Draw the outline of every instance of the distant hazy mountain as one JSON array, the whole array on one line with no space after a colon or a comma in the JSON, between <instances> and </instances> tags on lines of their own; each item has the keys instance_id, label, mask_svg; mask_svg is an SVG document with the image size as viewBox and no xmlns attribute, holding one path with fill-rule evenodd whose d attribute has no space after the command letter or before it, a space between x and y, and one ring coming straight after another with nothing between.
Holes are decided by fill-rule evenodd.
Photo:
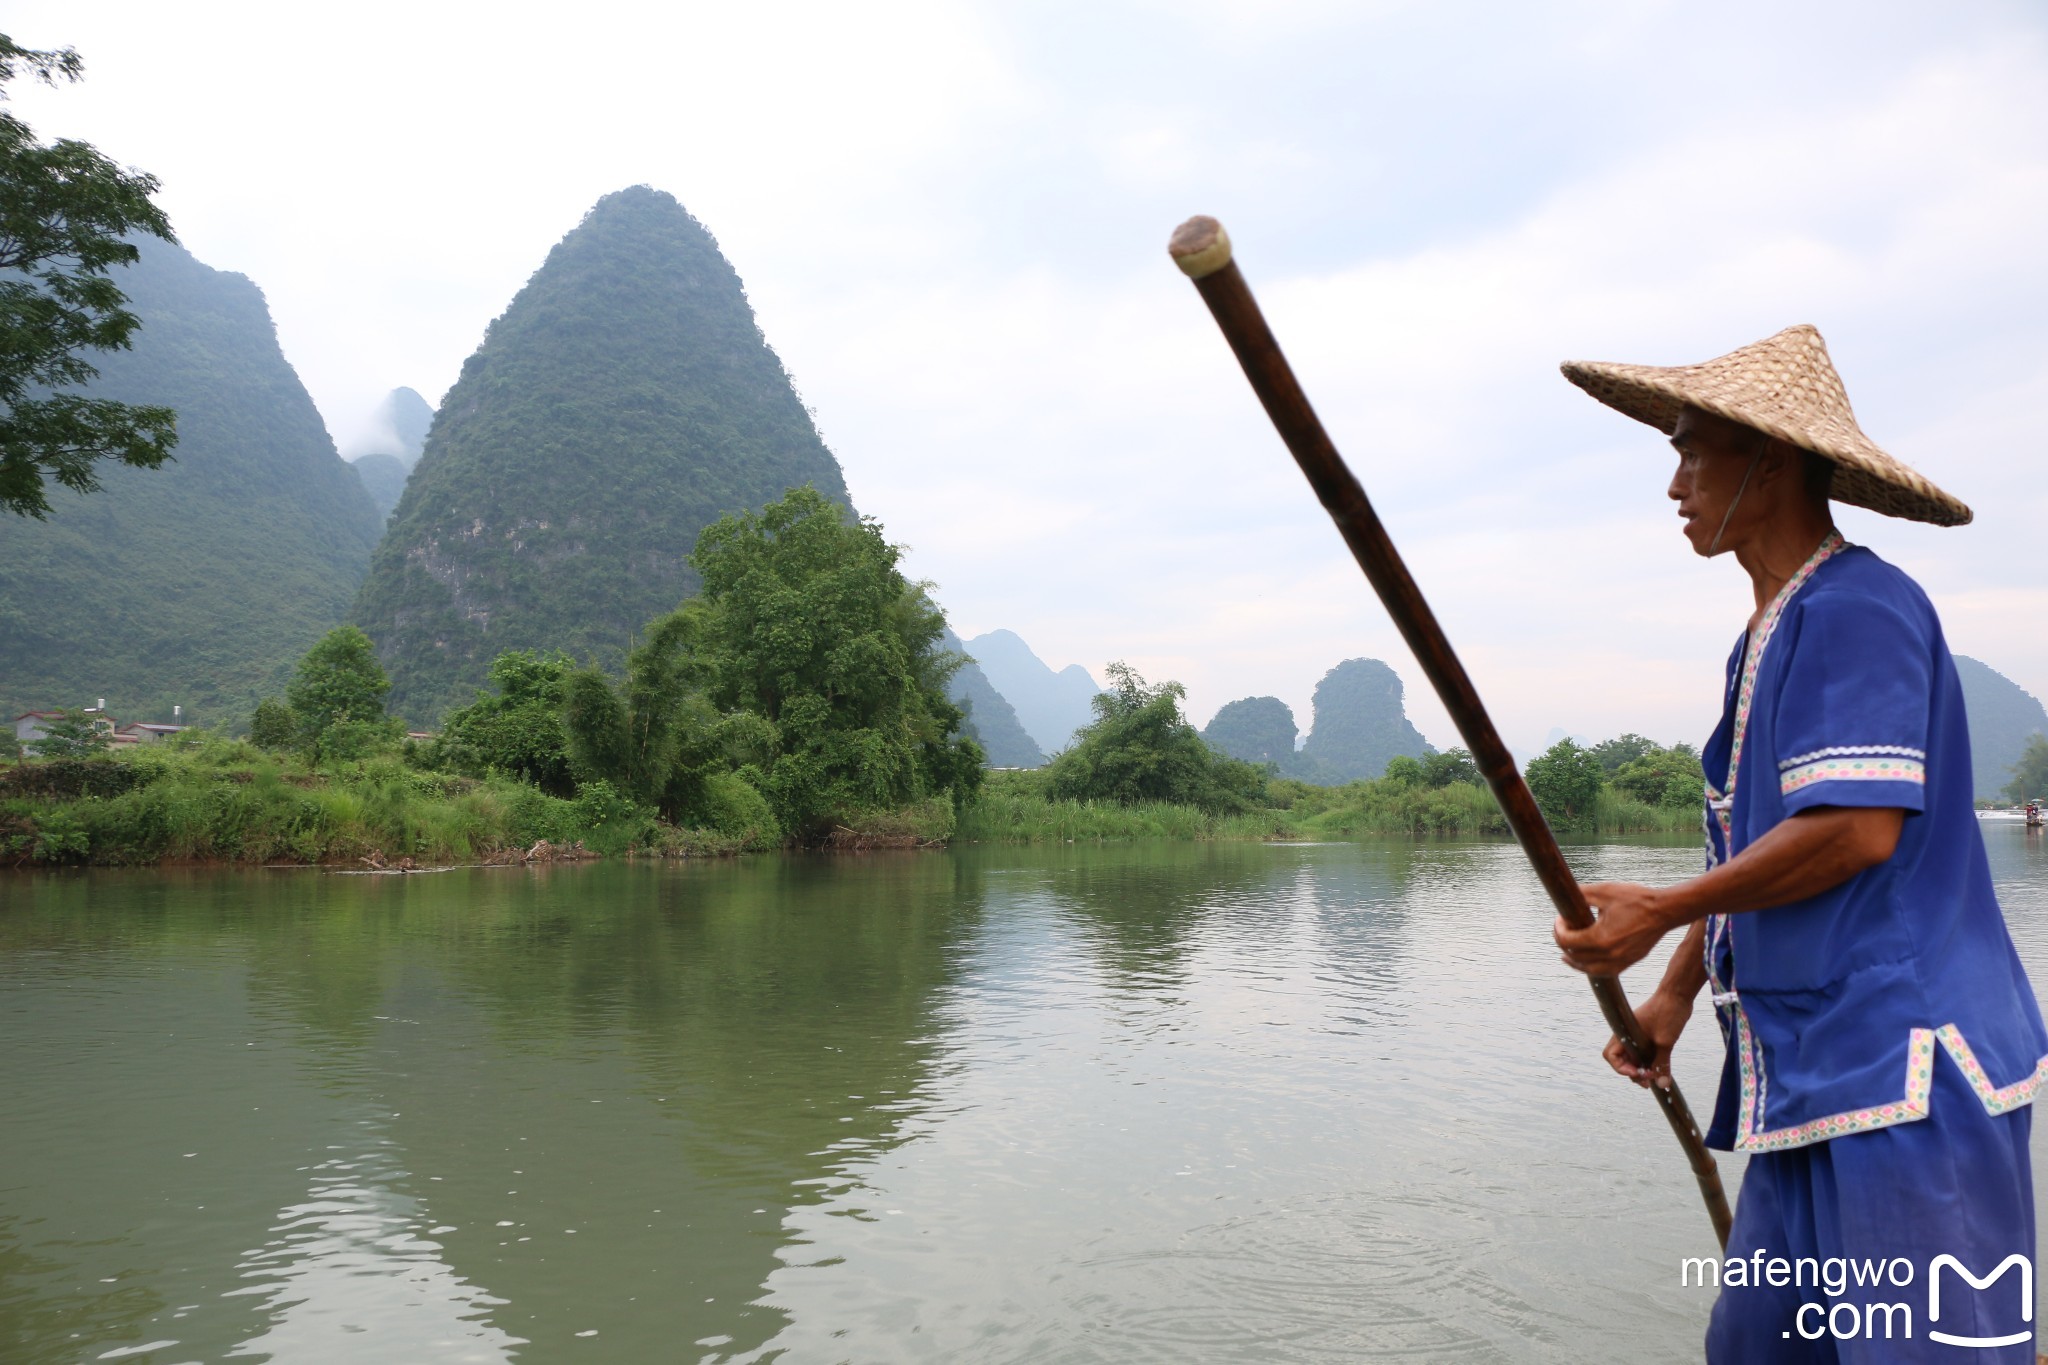
<instances>
[{"instance_id":1,"label":"distant hazy mountain","mask_svg":"<svg viewBox=\"0 0 2048 1365\"><path fill-rule=\"evenodd\" d=\"M1975 794L1978 799L1998 799L2004 787L2014 779L2011 769L2033 733L2048 733L2048 713L2041 701L1981 661L1955 655L1972 742L1972 764Z\"/></svg>"},{"instance_id":2,"label":"distant hazy mountain","mask_svg":"<svg viewBox=\"0 0 2048 1365\"><path fill-rule=\"evenodd\" d=\"M102 464L103 491L81 496L56 491L48 522L9 516L0 538L0 703L17 708L90 704L103 695L121 719L167 717L172 703L206 723L236 720L260 693L279 688L304 650L341 620L367 566L382 523L356 474L340 459L316 408L282 353L263 294L247 277L206 267L179 247L145 237L137 264L111 273L142 321L132 350L92 355L101 377L83 390L93 396L176 408L179 437L172 461L153 471Z\"/></svg>"},{"instance_id":3,"label":"distant hazy mountain","mask_svg":"<svg viewBox=\"0 0 2048 1365\"><path fill-rule=\"evenodd\" d=\"M1019 722L1015 710L989 680L958 636L949 627L942 638L943 648L961 654L970 654L970 661L955 674L948 690L949 698L967 710L966 732L984 749L990 767L1036 768L1046 763L1045 755Z\"/></svg>"},{"instance_id":4,"label":"distant hazy mountain","mask_svg":"<svg viewBox=\"0 0 2048 1365\"><path fill-rule=\"evenodd\" d=\"M994 630L966 641L966 652L976 660L987 679L1011 705L1024 730L1048 756L1067 747L1075 730L1094 720L1091 699L1103 690L1083 667L1074 664L1056 672L1038 658L1020 637L1008 630Z\"/></svg>"},{"instance_id":5,"label":"distant hazy mountain","mask_svg":"<svg viewBox=\"0 0 2048 1365\"><path fill-rule=\"evenodd\" d=\"M1313 697L1313 725L1299 756L1307 780L1334 783L1381 777L1389 760L1398 755L1423 756L1433 751L1405 715L1404 688L1399 676L1382 661L1360 658L1339 663L1318 684Z\"/></svg>"},{"instance_id":6,"label":"distant hazy mountain","mask_svg":"<svg viewBox=\"0 0 2048 1365\"><path fill-rule=\"evenodd\" d=\"M1232 757L1254 763L1273 763L1286 772L1294 766L1296 759L1297 722L1290 708L1277 697L1263 696L1242 699L1228 703L1217 712L1202 733L1208 742Z\"/></svg>"},{"instance_id":7,"label":"distant hazy mountain","mask_svg":"<svg viewBox=\"0 0 2048 1365\"><path fill-rule=\"evenodd\" d=\"M756 509L807 482L834 501L847 502L844 479L749 308L740 279L707 230L670 195L642 186L608 195L557 245L487 333L444 399L353 610L391 673L393 711L422 724L471 697L497 653L514 648L554 649L616 665L635 631L694 592L699 581L686 562L702 529L725 513Z\"/></svg>"},{"instance_id":8,"label":"distant hazy mountain","mask_svg":"<svg viewBox=\"0 0 2048 1365\"><path fill-rule=\"evenodd\" d=\"M388 394L376 415L380 424L392 437L391 452L399 457L409 471L423 453L434 415L432 407L411 387L400 387Z\"/></svg>"},{"instance_id":9,"label":"distant hazy mountain","mask_svg":"<svg viewBox=\"0 0 2048 1365\"><path fill-rule=\"evenodd\" d=\"M389 454L369 454L357 458L352 465L367 494L375 505L380 522L387 519L401 497L410 471L410 465L398 456Z\"/></svg>"}]
</instances>

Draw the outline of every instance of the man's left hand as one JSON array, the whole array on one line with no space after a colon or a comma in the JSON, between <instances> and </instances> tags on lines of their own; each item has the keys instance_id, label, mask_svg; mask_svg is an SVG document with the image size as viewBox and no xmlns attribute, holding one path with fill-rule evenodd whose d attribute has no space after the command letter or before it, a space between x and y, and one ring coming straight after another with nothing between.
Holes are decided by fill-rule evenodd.
<instances>
[{"instance_id":1,"label":"man's left hand","mask_svg":"<svg viewBox=\"0 0 2048 1365\"><path fill-rule=\"evenodd\" d=\"M1572 930L1561 917L1555 922L1554 937L1568 966L1592 976L1616 976L1646 956L1669 929L1658 909L1660 893L1654 888L1628 883L1599 883L1583 886L1583 892L1596 914L1596 923L1584 929Z\"/></svg>"}]
</instances>

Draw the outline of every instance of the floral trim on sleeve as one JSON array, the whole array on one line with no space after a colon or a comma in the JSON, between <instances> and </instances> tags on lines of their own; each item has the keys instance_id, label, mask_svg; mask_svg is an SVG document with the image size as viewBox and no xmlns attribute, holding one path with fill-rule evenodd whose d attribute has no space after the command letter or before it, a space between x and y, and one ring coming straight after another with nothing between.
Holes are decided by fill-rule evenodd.
<instances>
[{"instance_id":1,"label":"floral trim on sleeve","mask_svg":"<svg viewBox=\"0 0 2048 1365\"><path fill-rule=\"evenodd\" d=\"M1835 756L1780 767L1781 794L1786 795L1820 782L1835 781L1888 781L1925 785L1925 756L1917 751L1899 749L1869 753L1863 756Z\"/></svg>"}]
</instances>

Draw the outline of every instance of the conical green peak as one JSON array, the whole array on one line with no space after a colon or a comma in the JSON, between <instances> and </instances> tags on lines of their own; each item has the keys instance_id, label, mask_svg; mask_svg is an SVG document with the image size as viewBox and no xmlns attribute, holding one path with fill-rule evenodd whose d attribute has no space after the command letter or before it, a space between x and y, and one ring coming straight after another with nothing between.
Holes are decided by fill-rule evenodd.
<instances>
[{"instance_id":1,"label":"conical green peak","mask_svg":"<svg viewBox=\"0 0 2048 1365\"><path fill-rule=\"evenodd\" d=\"M445 399L357 603L353 618L374 638L393 680L393 708L421 724L472 696L496 653L513 648L565 648L577 656L616 660L639 627L696 589L686 560L701 529L727 512L755 509L806 482L845 502L844 478L756 323L738 275L704 227L669 194L640 186L607 195L556 246L487 333Z\"/></svg>"}]
</instances>

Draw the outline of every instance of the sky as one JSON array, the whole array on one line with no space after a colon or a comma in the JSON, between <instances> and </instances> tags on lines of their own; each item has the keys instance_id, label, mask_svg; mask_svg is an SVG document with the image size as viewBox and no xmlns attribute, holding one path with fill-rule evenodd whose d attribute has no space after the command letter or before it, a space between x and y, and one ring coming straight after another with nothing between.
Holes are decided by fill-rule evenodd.
<instances>
[{"instance_id":1,"label":"sky","mask_svg":"<svg viewBox=\"0 0 2048 1365\"><path fill-rule=\"evenodd\" d=\"M1553 731L1700 741L1716 717L1722 664L1753 603L1733 560L1692 557L1663 492L1673 460L1660 435L1596 404L1558 377L1560 360L1700 361L1802 321L1821 327L1867 434L1975 508L1975 524L1946 531L1844 509L1842 530L1915 574L1940 608L1952 646L2048 696L2048 13L2035 3L1331 3L1326 0L658 5L96 3L10 2L0 21L24 45L77 47L87 79L54 91L18 85L13 107L45 137L76 136L155 176L180 239L206 264L250 275L267 295L283 345L345 455L365 448L382 395L407 384L435 402L544 254L602 194L640 182L671 192L716 234L865 513L878 516L964 636L1008 627L1055 667L1126 660L1147 677L1183 681L1197 723L1234 697L1279 695L1307 729L1315 681L1342 658L1383 657L1407 680L1410 716L1440 748L1458 737L1269 426L1164 241L1186 215L1214 213L1328 427L1360 476L1512 746L1527 753Z\"/></svg>"}]
</instances>

